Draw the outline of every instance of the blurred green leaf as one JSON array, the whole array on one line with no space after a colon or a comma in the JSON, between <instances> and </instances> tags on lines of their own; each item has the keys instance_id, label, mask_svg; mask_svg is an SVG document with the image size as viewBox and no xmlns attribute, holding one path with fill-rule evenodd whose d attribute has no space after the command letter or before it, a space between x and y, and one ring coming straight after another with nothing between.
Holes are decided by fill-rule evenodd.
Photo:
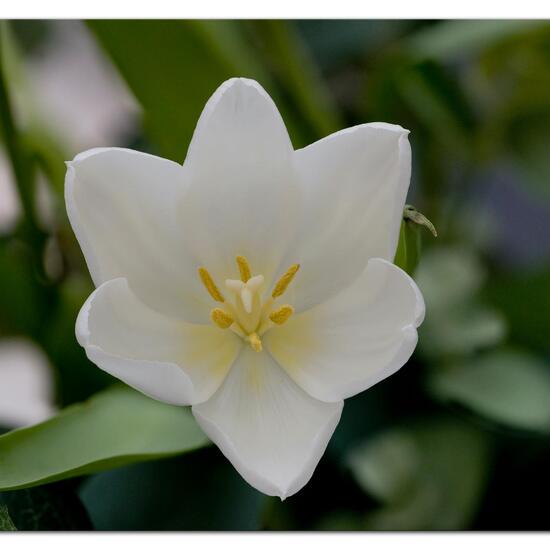
<instances>
[{"instance_id":1,"label":"blurred green leaf","mask_svg":"<svg viewBox=\"0 0 550 550\"><path fill-rule=\"evenodd\" d=\"M357 448L350 454L348 463L358 484L365 490L381 501L391 502L398 500L408 493L411 489L422 458L413 436L406 432L394 431L375 438L373 442L369 442L366 446Z\"/></svg>"},{"instance_id":2,"label":"blurred green leaf","mask_svg":"<svg viewBox=\"0 0 550 550\"><path fill-rule=\"evenodd\" d=\"M489 466L489 448L481 433L464 424L442 419L435 421L427 421L411 426L392 430L382 433L355 450L350 457L350 467L357 480L365 490L380 499L384 505L367 515L365 527L374 530L442 530L467 528L476 511L483 493Z\"/></svg>"},{"instance_id":3,"label":"blurred green leaf","mask_svg":"<svg viewBox=\"0 0 550 550\"><path fill-rule=\"evenodd\" d=\"M250 530L260 529L261 512L267 498L245 482L218 450L212 447L180 457L134 465L95 475L87 480L80 489L80 494L96 529L101 530Z\"/></svg>"},{"instance_id":4,"label":"blurred green leaf","mask_svg":"<svg viewBox=\"0 0 550 550\"><path fill-rule=\"evenodd\" d=\"M224 80L237 76L258 79L277 101L277 90L273 89L271 76L258 59L255 52L245 40L238 21L170 20L94 20L86 22L104 48L111 57L143 108L145 128L162 154L176 161L182 162L197 121L208 98ZM286 120L289 124L292 135L292 120Z\"/></svg>"},{"instance_id":5,"label":"blurred green leaf","mask_svg":"<svg viewBox=\"0 0 550 550\"><path fill-rule=\"evenodd\" d=\"M479 96L479 102L483 105L485 124L480 128L484 153L487 157L504 156L515 163L522 173L527 189L535 192L537 197L548 199L549 195L548 176L549 164L547 152L550 146L550 106L547 99L550 94L550 75L547 69L550 63L550 25L547 21L537 32L531 32L522 36L521 40L508 40L484 52L479 61L479 66L471 78Z\"/></svg>"},{"instance_id":6,"label":"blurred green leaf","mask_svg":"<svg viewBox=\"0 0 550 550\"><path fill-rule=\"evenodd\" d=\"M481 288L486 276L485 270L478 256L468 249L457 247L446 246L429 250L424 254L417 271L416 278L431 311L438 310L447 311L469 299Z\"/></svg>"},{"instance_id":7,"label":"blurred green leaf","mask_svg":"<svg viewBox=\"0 0 550 550\"><path fill-rule=\"evenodd\" d=\"M39 328L44 310L47 306L47 296L42 292L35 276L33 253L28 244L20 239L10 238L0 239L0 330L5 333L20 332L34 335Z\"/></svg>"},{"instance_id":8,"label":"blurred green leaf","mask_svg":"<svg viewBox=\"0 0 550 550\"><path fill-rule=\"evenodd\" d=\"M292 99L291 103L296 109L298 117L303 116L309 123L313 130L311 142L342 128L343 123L329 92L311 57L309 52L296 29L293 21L279 20L259 20L251 22L265 51L266 56L272 64L282 87L287 90Z\"/></svg>"},{"instance_id":9,"label":"blurred green leaf","mask_svg":"<svg viewBox=\"0 0 550 550\"><path fill-rule=\"evenodd\" d=\"M450 20L439 22L414 33L405 43L405 47L409 53L420 58L443 59L447 60L466 56L510 38L549 24L545 21L529 20Z\"/></svg>"},{"instance_id":10,"label":"blurred green leaf","mask_svg":"<svg viewBox=\"0 0 550 550\"><path fill-rule=\"evenodd\" d=\"M550 187L548 177L550 170L550 133L550 107L543 110L536 110L515 119L511 124L508 132L510 145L526 177L525 181L532 190L537 193L537 197L550 198ZM550 87L546 90L550 94Z\"/></svg>"},{"instance_id":11,"label":"blurred green leaf","mask_svg":"<svg viewBox=\"0 0 550 550\"><path fill-rule=\"evenodd\" d=\"M546 354L550 354L550 340L547 329L550 325L550 270L545 269L532 272L523 272L491 277L491 284L484 289L484 296L494 307L498 307L506 317L509 328L510 337L513 342L529 349L536 350Z\"/></svg>"},{"instance_id":12,"label":"blurred green leaf","mask_svg":"<svg viewBox=\"0 0 550 550\"><path fill-rule=\"evenodd\" d=\"M473 252L466 249L448 247L429 250L424 254L415 275L415 279L423 293L429 313L420 329L420 350L428 356L435 357L446 355L462 355L497 344L506 336L506 322L502 315L495 309L479 301L480 290L484 282L486 275L480 260Z\"/></svg>"},{"instance_id":13,"label":"blurred green leaf","mask_svg":"<svg viewBox=\"0 0 550 550\"><path fill-rule=\"evenodd\" d=\"M20 531L48 531L91 530L92 526L85 508L71 485L66 483L57 483L46 486L7 492L0 494L0 502L4 503L9 511L15 527Z\"/></svg>"},{"instance_id":14,"label":"blurred green leaf","mask_svg":"<svg viewBox=\"0 0 550 550\"><path fill-rule=\"evenodd\" d=\"M118 386L96 395L87 402L67 408L54 418L31 427L13 431L0 437L0 490L24 488L107 469L126 464L187 452L208 444L208 440L196 424L188 409L164 404L149 398L127 387Z\"/></svg>"},{"instance_id":15,"label":"blurred green leaf","mask_svg":"<svg viewBox=\"0 0 550 550\"><path fill-rule=\"evenodd\" d=\"M44 325L40 335L40 341L51 362L58 372L57 397L61 407L86 400L95 393L106 388L113 383L113 378L89 361L84 350L78 343L75 336L75 321L82 305L93 290L93 286L88 278L73 274L66 278L58 287L58 300L55 306L50 308L48 322Z\"/></svg>"},{"instance_id":16,"label":"blurred green leaf","mask_svg":"<svg viewBox=\"0 0 550 550\"><path fill-rule=\"evenodd\" d=\"M0 504L0 531L15 531L17 530L11 519L7 508L5 504Z\"/></svg>"},{"instance_id":17,"label":"blurred green leaf","mask_svg":"<svg viewBox=\"0 0 550 550\"><path fill-rule=\"evenodd\" d=\"M59 196L63 197L64 187L64 182L66 170L65 161L68 158L59 143L44 129L34 124L23 136L25 146L36 164L43 172L47 177L53 191Z\"/></svg>"},{"instance_id":18,"label":"blurred green leaf","mask_svg":"<svg viewBox=\"0 0 550 550\"><path fill-rule=\"evenodd\" d=\"M495 345L502 341L506 334L506 324L501 314L492 309L473 302L460 305L444 314L439 315L435 313L420 330L421 350L431 356L452 355L459 355L466 354Z\"/></svg>"},{"instance_id":19,"label":"blurred green leaf","mask_svg":"<svg viewBox=\"0 0 550 550\"><path fill-rule=\"evenodd\" d=\"M429 386L433 394L443 400L457 402L494 421L516 428L546 432L550 432L550 371L548 365L527 353L515 351L498 351L483 357L454 365L444 369L434 369L429 380Z\"/></svg>"},{"instance_id":20,"label":"blurred green leaf","mask_svg":"<svg viewBox=\"0 0 550 550\"><path fill-rule=\"evenodd\" d=\"M350 511L343 511L339 512L335 512L326 516L315 525L315 530L326 531L361 531L365 529L364 524L364 519L363 515Z\"/></svg>"},{"instance_id":21,"label":"blurred green leaf","mask_svg":"<svg viewBox=\"0 0 550 550\"><path fill-rule=\"evenodd\" d=\"M395 75L398 92L408 107L425 127L426 131L433 135L432 139L439 141L448 149L453 150L453 156L469 157L474 149L474 140L476 136L476 120L470 100L463 89L462 84L453 77L449 71L437 63L430 61L425 62L404 64L397 69Z\"/></svg>"},{"instance_id":22,"label":"blurred green leaf","mask_svg":"<svg viewBox=\"0 0 550 550\"><path fill-rule=\"evenodd\" d=\"M325 72L330 72L346 66L350 59L359 59L364 56L374 55L383 50L410 28L418 25L418 21L406 20L349 20L341 19L335 20L305 19L294 21L300 33L312 51L318 66Z\"/></svg>"}]
</instances>

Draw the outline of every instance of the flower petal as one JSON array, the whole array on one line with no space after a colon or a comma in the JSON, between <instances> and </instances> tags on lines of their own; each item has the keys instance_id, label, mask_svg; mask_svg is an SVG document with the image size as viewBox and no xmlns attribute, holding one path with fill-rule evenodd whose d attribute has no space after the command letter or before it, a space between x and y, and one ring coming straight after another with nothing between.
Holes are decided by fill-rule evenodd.
<instances>
[{"instance_id":1,"label":"flower petal","mask_svg":"<svg viewBox=\"0 0 550 550\"><path fill-rule=\"evenodd\" d=\"M211 326L195 325L161 315L141 302L131 290L126 279L118 278L105 283L93 292L80 311L76 326L76 333L79 343L85 348L88 358L99 367L150 397L172 404L187 405L201 402L209 398L219 387L240 350L242 340L229 331L223 331Z\"/></svg>"},{"instance_id":2,"label":"flower petal","mask_svg":"<svg viewBox=\"0 0 550 550\"><path fill-rule=\"evenodd\" d=\"M176 206L185 192L186 185L182 165L157 157L125 149L107 148L92 150L79 154L68 165L65 186L65 192L68 215L86 259L92 277L97 287L109 279L124 277L141 300L158 311L191 321L207 323L210 303L200 284L196 271L197 263L187 252L181 238L182 229L177 217Z\"/></svg>"},{"instance_id":3,"label":"flower petal","mask_svg":"<svg viewBox=\"0 0 550 550\"><path fill-rule=\"evenodd\" d=\"M263 339L266 348L296 382L312 396L325 401L338 401L363 391L395 372L408 361L417 343L417 328L423 320L425 307L421 293L412 279L404 271L385 260L376 258L370 260L364 273L348 288L327 302L289 320L286 324L268 332Z\"/></svg>"},{"instance_id":4,"label":"flower petal","mask_svg":"<svg viewBox=\"0 0 550 550\"><path fill-rule=\"evenodd\" d=\"M411 154L407 136L408 131L398 126L381 123L374 123L357 126L335 133L295 153L295 161L303 194L304 213L299 233L281 266L281 270L294 263L301 263L301 270L292 286L293 294L292 303L299 312L320 303L352 283L363 271L369 258L380 257L392 261L395 254L403 208L409 184L411 167Z\"/></svg>"},{"instance_id":5,"label":"flower petal","mask_svg":"<svg viewBox=\"0 0 550 550\"><path fill-rule=\"evenodd\" d=\"M193 414L204 431L218 446L248 483L264 493L285 498L295 493L308 482L340 418L343 403L323 403L304 393L266 353L257 353L246 347L232 368L223 385L209 401L193 407Z\"/></svg>"},{"instance_id":6,"label":"flower petal","mask_svg":"<svg viewBox=\"0 0 550 550\"><path fill-rule=\"evenodd\" d=\"M269 284L295 229L298 205L298 190L292 168L292 147L286 128L276 107L270 97L256 81L236 77L222 84L207 103L196 128L184 166L191 182L185 200L181 202L180 215L184 227L183 236L188 238L187 244L206 267L220 280L234 278L238 273L234 257L241 254L249 259L254 274L263 274Z\"/></svg>"}]
</instances>

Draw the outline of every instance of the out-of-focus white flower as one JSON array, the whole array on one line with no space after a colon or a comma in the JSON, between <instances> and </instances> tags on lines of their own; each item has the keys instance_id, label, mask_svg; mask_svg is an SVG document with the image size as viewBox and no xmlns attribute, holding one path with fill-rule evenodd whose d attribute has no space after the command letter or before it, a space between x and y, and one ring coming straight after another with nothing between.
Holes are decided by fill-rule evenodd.
<instances>
[{"instance_id":1,"label":"out-of-focus white flower","mask_svg":"<svg viewBox=\"0 0 550 550\"><path fill-rule=\"evenodd\" d=\"M417 328L424 316L423 298L412 279L392 263L410 177L411 159L406 129L378 122L346 129L298 151L294 151L282 119L270 97L254 80L231 79L220 87L207 104L198 123L184 165L134 151L119 149L96 149L79 154L68 166L66 181L66 208L97 288L82 308L76 326L77 338L94 364L148 395L171 404L190 405L199 424L250 484L269 495L291 496L308 482L339 420L344 399L362 391L395 372L407 361L417 344Z\"/></svg>"},{"instance_id":2,"label":"out-of-focus white flower","mask_svg":"<svg viewBox=\"0 0 550 550\"><path fill-rule=\"evenodd\" d=\"M26 109L21 105L22 116L33 105L36 111L32 116L41 120L62 142L63 146L72 152L100 144L113 145L132 129L139 111L139 107L116 71L111 65L81 21L58 21L49 23L52 28L51 37L41 51L41 55L28 59L25 65L26 78L31 96Z\"/></svg>"},{"instance_id":3,"label":"out-of-focus white flower","mask_svg":"<svg viewBox=\"0 0 550 550\"><path fill-rule=\"evenodd\" d=\"M0 147L0 234L6 233L12 230L17 222L18 217L20 210L19 200L12 179L11 168L9 164L4 151Z\"/></svg>"},{"instance_id":4,"label":"out-of-focus white flower","mask_svg":"<svg viewBox=\"0 0 550 550\"><path fill-rule=\"evenodd\" d=\"M8 428L22 427L42 421L54 414L55 410L53 402L53 377L46 359L40 351L29 342L21 340L3 340L0 344L0 426Z\"/></svg>"},{"instance_id":5,"label":"out-of-focus white flower","mask_svg":"<svg viewBox=\"0 0 550 550\"><path fill-rule=\"evenodd\" d=\"M25 57L15 55L18 61L10 78L12 82L12 99L18 122L23 129L35 126L46 128L59 142L60 146L71 154L82 149L100 144L114 144L131 131L140 113L138 105L116 71L110 64L88 32L83 23L78 21L49 21L49 37L40 50L40 55ZM0 147L0 234L12 230L20 214L20 206L9 164L4 152ZM46 185L39 185L42 200L47 194ZM39 214L45 213L41 200L38 205ZM9 42L10 51L14 46ZM79 124L73 123L78 118Z\"/></svg>"}]
</instances>

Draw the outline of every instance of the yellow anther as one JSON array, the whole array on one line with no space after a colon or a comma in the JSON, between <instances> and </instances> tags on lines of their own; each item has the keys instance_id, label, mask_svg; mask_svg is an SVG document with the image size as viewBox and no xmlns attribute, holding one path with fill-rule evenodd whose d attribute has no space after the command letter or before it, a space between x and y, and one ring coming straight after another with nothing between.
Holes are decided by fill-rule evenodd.
<instances>
[{"instance_id":1,"label":"yellow anther","mask_svg":"<svg viewBox=\"0 0 550 550\"><path fill-rule=\"evenodd\" d=\"M202 282L209 293L214 300L219 302L223 302L225 301L224 297L219 290L213 280L206 268L202 267L198 267L198 272Z\"/></svg>"},{"instance_id":2,"label":"yellow anther","mask_svg":"<svg viewBox=\"0 0 550 550\"><path fill-rule=\"evenodd\" d=\"M214 308L211 312L210 316L213 323L220 328L224 329L229 328L233 324L234 320L231 314L224 310L219 308Z\"/></svg>"},{"instance_id":3,"label":"yellow anther","mask_svg":"<svg viewBox=\"0 0 550 550\"><path fill-rule=\"evenodd\" d=\"M237 256L236 261L239 269L240 275L242 282L246 283L252 276L251 271L250 265L246 257L242 256Z\"/></svg>"},{"instance_id":4,"label":"yellow anther","mask_svg":"<svg viewBox=\"0 0 550 550\"><path fill-rule=\"evenodd\" d=\"M276 298L280 296L284 293L296 274L300 267L300 264L294 264L289 268L276 284L272 292L272 297Z\"/></svg>"},{"instance_id":5,"label":"yellow anther","mask_svg":"<svg viewBox=\"0 0 550 550\"><path fill-rule=\"evenodd\" d=\"M284 305L274 311L269 315L269 319L274 323L278 325L284 324L290 317L294 312L294 308L289 305Z\"/></svg>"},{"instance_id":6,"label":"yellow anther","mask_svg":"<svg viewBox=\"0 0 550 550\"><path fill-rule=\"evenodd\" d=\"M248 339L253 350L257 352L261 352L262 350L262 344L261 340L258 335L254 332L248 336Z\"/></svg>"}]
</instances>

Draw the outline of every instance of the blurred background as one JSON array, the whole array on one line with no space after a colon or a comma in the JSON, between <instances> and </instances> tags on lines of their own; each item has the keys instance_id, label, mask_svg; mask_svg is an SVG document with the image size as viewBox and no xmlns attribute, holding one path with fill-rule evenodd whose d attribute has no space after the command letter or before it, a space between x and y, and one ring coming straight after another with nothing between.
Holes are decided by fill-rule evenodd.
<instances>
[{"instance_id":1,"label":"blurred background","mask_svg":"<svg viewBox=\"0 0 550 550\"><path fill-rule=\"evenodd\" d=\"M235 75L256 78L280 107L296 149L344 127L371 121L395 122L411 130L413 178L408 200L437 226L439 238L423 232L421 260L414 275L426 299L427 313L416 352L405 368L370 390L346 401L342 420L309 485L284 502L260 494L245 483L214 446L173 458L151 461L1 495L18 529L365 530L549 530L547 498L550 484L550 24L545 21L363 21L359 20L255 21L26 21L0 22L0 425L3 432L45 420L62 408L85 399L115 382L88 361L73 336L76 314L93 286L66 216L63 198L64 162L86 148L102 146L130 147L182 162L196 122L206 100L222 81ZM40 501L42 513L28 511Z\"/></svg>"}]
</instances>

